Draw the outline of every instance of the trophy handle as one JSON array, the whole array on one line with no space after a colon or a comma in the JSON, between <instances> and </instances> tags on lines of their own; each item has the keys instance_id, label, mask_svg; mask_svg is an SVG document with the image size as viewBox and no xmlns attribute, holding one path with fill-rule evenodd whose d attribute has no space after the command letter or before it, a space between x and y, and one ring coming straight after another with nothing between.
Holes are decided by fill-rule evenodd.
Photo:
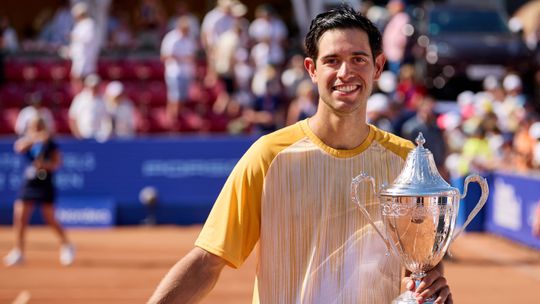
<instances>
[{"instance_id":1,"label":"trophy handle","mask_svg":"<svg viewBox=\"0 0 540 304\"><path fill-rule=\"evenodd\" d=\"M462 227L454 234L451 240L453 242L465 229L475 217L481 209L485 204L487 200L489 194L489 190L488 185L486 179L477 174L473 174L466 177L464 184L464 193L461 197L461 199L465 198L467 194L468 188L468 184L471 182L475 182L479 184L481 188L482 193L479 201L472 211L470 213Z\"/></svg>"},{"instance_id":2,"label":"trophy handle","mask_svg":"<svg viewBox=\"0 0 540 304\"><path fill-rule=\"evenodd\" d=\"M362 173L354 178L353 179L351 185L351 194L352 200L359 208L368 221L383 240L387 248L387 254L390 252L391 248L390 244L388 240L382 233L375 224L365 206L361 204L360 200L358 198L358 188L361 183L368 182L371 186L374 193L376 188L374 178L370 176L365 173Z\"/></svg>"}]
</instances>

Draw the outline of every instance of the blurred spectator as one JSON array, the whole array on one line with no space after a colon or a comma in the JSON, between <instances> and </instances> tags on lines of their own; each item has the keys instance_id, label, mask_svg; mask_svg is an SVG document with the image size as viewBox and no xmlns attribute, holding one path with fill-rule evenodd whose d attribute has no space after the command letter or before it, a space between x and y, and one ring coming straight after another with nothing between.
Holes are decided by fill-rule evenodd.
<instances>
[{"instance_id":1,"label":"blurred spectator","mask_svg":"<svg viewBox=\"0 0 540 304\"><path fill-rule=\"evenodd\" d=\"M522 81L520 76L516 74L511 73L504 77L503 83L503 87L506 93L506 98L505 102L511 102L519 106L524 106L526 102L526 98L523 92L523 86Z\"/></svg>"},{"instance_id":2,"label":"blurred spectator","mask_svg":"<svg viewBox=\"0 0 540 304\"><path fill-rule=\"evenodd\" d=\"M410 21L410 17L405 11L405 3L401 0L390 0L387 5L387 8L390 15L390 18L383 31L383 52L387 59L388 69L398 76L400 68L405 56L405 52L408 40L407 27Z\"/></svg>"},{"instance_id":3,"label":"blurred spectator","mask_svg":"<svg viewBox=\"0 0 540 304\"><path fill-rule=\"evenodd\" d=\"M179 19L175 29L167 33L163 39L161 47L161 58L165 65L165 77L167 88L167 106L166 111L169 126L171 130L179 130L178 116L180 112L182 104L186 102L188 97L188 91L195 76L195 59L198 48L197 42L190 34L190 23L188 18L184 16Z\"/></svg>"},{"instance_id":4,"label":"blurred spectator","mask_svg":"<svg viewBox=\"0 0 540 304\"><path fill-rule=\"evenodd\" d=\"M214 48L220 35L233 27L234 22L234 18L232 14L232 9L235 4L235 0L217 0L216 6L205 15L202 22L200 40L206 56L208 70L207 71L205 79L205 83L209 86L213 86L217 79L217 75L214 69L214 63L216 59L214 52Z\"/></svg>"},{"instance_id":5,"label":"blurred spectator","mask_svg":"<svg viewBox=\"0 0 540 304\"><path fill-rule=\"evenodd\" d=\"M530 114L523 119L518 123L518 128L514 136L513 144L514 150L516 154L515 163L516 169L527 172L526 171L530 170L533 166L533 153L536 142L536 139L531 136L530 129L534 123L538 120Z\"/></svg>"},{"instance_id":6,"label":"blurred spectator","mask_svg":"<svg viewBox=\"0 0 540 304\"><path fill-rule=\"evenodd\" d=\"M260 4L255 11L255 18L249 28L249 36L256 42L268 41L271 44L276 44L282 48L288 33L287 27L284 22L279 17L272 6L268 4Z\"/></svg>"},{"instance_id":7,"label":"blurred spectator","mask_svg":"<svg viewBox=\"0 0 540 304\"><path fill-rule=\"evenodd\" d=\"M34 93L29 96L28 105L21 110L18 115L16 120L14 129L17 135L22 136L26 133L30 122L40 117L44 122L46 129L50 134L54 134L55 130L55 122L53 116L51 112L48 108L43 105L42 101L42 97L40 93Z\"/></svg>"},{"instance_id":8,"label":"blurred spectator","mask_svg":"<svg viewBox=\"0 0 540 304\"><path fill-rule=\"evenodd\" d=\"M75 19L75 25L71 33L71 39L69 49L69 58L72 60L71 75L73 82L75 91L79 90L82 84L82 81L89 75L96 72L97 62L100 50L100 43L95 22L88 13L89 9L87 3L79 2L73 6L71 12Z\"/></svg>"},{"instance_id":9,"label":"blurred spectator","mask_svg":"<svg viewBox=\"0 0 540 304\"><path fill-rule=\"evenodd\" d=\"M465 141L459 161L458 166L458 171L460 176L464 176L473 173L482 174L494 170L497 165L494 160L494 154L489 145L484 128L480 125L471 131L474 132Z\"/></svg>"},{"instance_id":10,"label":"blurred spectator","mask_svg":"<svg viewBox=\"0 0 540 304\"><path fill-rule=\"evenodd\" d=\"M415 110L419 101L426 95L426 91L425 87L418 82L414 67L413 65L407 64L402 66L398 75L398 80L397 87L395 95L395 100L400 103L407 109L411 110Z\"/></svg>"},{"instance_id":11,"label":"blurred spectator","mask_svg":"<svg viewBox=\"0 0 540 304\"><path fill-rule=\"evenodd\" d=\"M519 125L519 121L524 117L524 108L526 101L525 95L523 95L521 78L515 74L509 74L504 79L502 84L505 94L504 100L501 103L495 102L493 109L498 118L500 130L515 133Z\"/></svg>"},{"instance_id":12,"label":"blurred spectator","mask_svg":"<svg viewBox=\"0 0 540 304\"><path fill-rule=\"evenodd\" d=\"M241 58L239 58L242 54L247 52L246 45L245 33L240 19L237 19L232 28L221 35L216 43L215 54L218 59L214 63L214 69L218 78L225 87L219 95L213 107L214 112L220 114L230 111L230 116L235 116L239 111L238 106L232 105L236 102L233 97L234 94L237 90L236 71L235 69L238 64L242 64Z\"/></svg>"},{"instance_id":13,"label":"blurred spectator","mask_svg":"<svg viewBox=\"0 0 540 304\"><path fill-rule=\"evenodd\" d=\"M69 126L73 135L77 138L82 139L86 139L93 138L99 141L104 141L109 138L111 129L111 122L102 96L99 91L99 85L100 81L99 76L93 74L86 77L84 84L84 89L75 96L69 109Z\"/></svg>"},{"instance_id":14,"label":"blurred spectator","mask_svg":"<svg viewBox=\"0 0 540 304\"><path fill-rule=\"evenodd\" d=\"M124 12L119 12L117 16L113 15L110 16L108 24L108 40L107 44L110 49L118 51L128 51L136 46L135 40L133 34L130 24L129 19L129 15Z\"/></svg>"},{"instance_id":15,"label":"blurred spectator","mask_svg":"<svg viewBox=\"0 0 540 304\"><path fill-rule=\"evenodd\" d=\"M206 52L207 57L212 58L212 50L219 36L231 28L234 21L231 10L236 1L232 0L217 0L215 7L204 16L201 27L201 42L203 47Z\"/></svg>"},{"instance_id":16,"label":"blurred spectator","mask_svg":"<svg viewBox=\"0 0 540 304\"><path fill-rule=\"evenodd\" d=\"M137 24L138 44L141 48L154 50L159 46L161 34L166 30L166 15L165 10L160 0L141 0L139 5L135 13L135 20Z\"/></svg>"},{"instance_id":17,"label":"blurred spectator","mask_svg":"<svg viewBox=\"0 0 540 304\"><path fill-rule=\"evenodd\" d=\"M131 100L129 100L124 91L124 87L122 83L118 81L112 81L107 86L104 93L105 104L111 120L111 136L119 138L129 138L135 136L135 112L133 104Z\"/></svg>"},{"instance_id":18,"label":"blurred spectator","mask_svg":"<svg viewBox=\"0 0 540 304\"><path fill-rule=\"evenodd\" d=\"M276 129L277 126L282 124L284 121L282 110L281 95L280 96L281 89L279 77L277 71L273 66L269 65L265 69L261 69L255 73L252 85L252 89L255 96L255 101L253 108L245 109L243 114L243 118L246 123L255 126L255 133L266 133Z\"/></svg>"},{"instance_id":19,"label":"blurred spectator","mask_svg":"<svg viewBox=\"0 0 540 304\"><path fill-rule=\"evenodd\" d=\"M256 43L251 49L250 56L254 64L256 70L264 69L269 65L277 67L281 67L284 62L285 58L285 52L283 46L275 43L271 43L271 41L268 37L268 39L264 39Z\"/></svg>"},{"instance_id":20,"label":"blurred spectator","mask_svg":"<svg viewBox=\"0 0 540 304\"><path fill-rule=\"evenodd\" d=\"M392 121L388 118L388 112L391 107L391 102L389 98L386 94L382 93L374 93L368 98L366 110L367 122L383 130L390 132L394 132Z\"/></svg>"},{"instance_id":21,"label":"blurred spectator","mask_svg":"<svg viewBox=\"0 0 540 304\"><path fill-rule=\"evenodd\" d=\"M200 22L197 16L196 16L191 12L189 2L184 0L182 1L177 1L175 5L175 13L169 19L167 27L168 31L172 30L176 25L177 20L181 17L187 16L190 26L190 35L195 39L199 39L200 35Z\"/></svg>"},{"instance_id":22,"label":"blurred spectator","mask_svg":"<svg viewBox=\"0 0 540 304\"><path fill-rule=\"evenodd\" d=\"M532 123L529 129L529 136L534 140L532 156L532 164L534 169L536 170L540 169L540 121L535 121L537 122Z\"/></svg>"},{"instance_id":23,"label":"blurred spectator","mask_svg":"<svg viewBox=\"0 0 540 304\"><path fill-rule=\"evenodd\" d=\"M312 116L316 113L318 100L316 95L316 91L314 85L310 79L304 79L297 87L297 96L290 104L288 108L287 114L286 125L291 125L298 121L305 119Z\"/></svg>"},{"instance_id":24,"label":"blurred spectator","mask_svg":"<svg viewBox=\"0 0 540 304\"><path fill-rule=\"evenodd\" d=\"M427 96L419 103L416 115L405 122L402 128L402 136L414 142L420 131L426 140L425 147L429 149L432 153L436 164L439 171L444 178L449 178L444 165L448 151L443 132L436 123L435 101L431 96Z\"/></svg>"},{"instance_id":25,"label":"blurred spectator","mask_svg":"<svg viewBox=\"0 0 540 304\"><path fill-rule=\"evenodd\" d=\"M372 2L371 5L366 5L364 9L366 17L371 20L378 29L382 32L384 31L384 28L388 22L389 17L390 19L389 13L387 7L376 5L375 6ZM362 1L363 4L370 1Z\"/></svg>"},{"instance_id":26,"label":"blurred spectator","mask_svg":"<svg viewBox=\"0 0 540 304\"><path fill-rule=\"evenodd\" d=\"M495 76L491 75L486 77L483 82L483 92L487 94L489 99L490 99L495 103L500 103L504 100L505 94L505 93L500 80Z\"/></svg>"},{"instance_id":27,"label":"blurred spectator","mask_svg":"<svg viewBox=\"0 0 540 304\"><path fill-rule=\"evenodd\" d=\"M7 16L0 16L0 36L1 40L0 43L0 48L4 51L8 53L13 53L17 52L19 48L19 44L16 31L11 27L9 20Z\"/></svg>"},{"instance_id":28,"label":"blurred spectator","mask_svg":"<svg viewBox=\"0 0 540 304\"><path fill-rule=\"evenodd\" d=\"M62 46L67 46L70 41L70 33L74 25L74 19L71 13L70 9L69 0L62 0L54 15L51 20L46 23L41 30L39 34L39 39L46 44L50 45L51 48L56 49Z\"/></svg>"},{"instance_id":29,"label":"blurred spectator","mask_svg":"<svg viewBox=\"0 0 540 304\"><path fill-rule=\"evenodd\" d=\"M306 71L304 67L304 57L300 54L295 54L290 58L287 66L281 75L281 81L283 86L285 90L284 92L286 97L291 100L297 96L298 88L299 84L305 80L310 80L309 76Z\"/></svg>"}]
</instances>

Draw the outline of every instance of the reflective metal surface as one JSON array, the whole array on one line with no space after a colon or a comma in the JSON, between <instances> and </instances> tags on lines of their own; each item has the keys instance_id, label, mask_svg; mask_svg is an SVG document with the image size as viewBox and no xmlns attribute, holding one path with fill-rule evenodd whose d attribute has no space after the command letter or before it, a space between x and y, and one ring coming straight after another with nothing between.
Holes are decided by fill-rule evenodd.
<instances>
[{"instance_id":1,"label":"reflective metal surface","mask_svg":"<svg viewBox=\"0 0 540 304\"><path fill-rule=\"evenodd\" d=\"M409 153L403 169L391 185L383 186L377 194L374 178L362 172L352 180L351 187L351 196L353 201L368 220L387 245L388 250L399 256L403 265L412 273L411 277L416 280L417 287L426 274L441 261L451 243L469 224L486 202L489 192L486 180L477 174L466 177L464 188L464 196L460 195L459 190L450 186L440 175L436 167L433 156L429 150L423 147L425 140L420 132L416 140L417 147ZM462 227L456 233L455 226L459 209L459 201L466 196L469 182L476 182L480 185L482 192L480 199ZM380 202L380 214L385 228L380 231L373 221L365 202L359 200L359 186L367 182L375 192ZM396 304L405 303L417 303L413 293L407 290L392 302ZM434 299L427 299L422 303L427 304L433 303Z\"/></svg>"}]
</instances>

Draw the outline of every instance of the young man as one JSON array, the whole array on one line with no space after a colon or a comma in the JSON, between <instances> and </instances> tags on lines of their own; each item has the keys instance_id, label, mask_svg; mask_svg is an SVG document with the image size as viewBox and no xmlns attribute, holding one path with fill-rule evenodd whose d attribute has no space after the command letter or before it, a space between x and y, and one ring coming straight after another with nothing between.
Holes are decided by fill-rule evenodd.
<instances>
[{"instance_id":1,"label":"young man","mask_svg":"<svg viewBox=\"0 0 540 304\"><path fill-rule=\"evenodd\" d=\"M239 267L258 242L258 265L253 303L390 303L400 292L400 282L414 289L409 278L401 278L399 261L392 255L387 255L383 242L351 201L349 191L352 178L362 172L374 177L377 184L392 182L401 170L408 152L413 147L411 143L366 124L366 103L374 82L378 79L385 62L381 49L381 35L371 22L347 6L317 16L313 21L306 39L307 56L305 66L318 89L320 97L316 114L312 117L260 138L241 159L229 177L192 251L174 266L160 284L149 303L195 303L211 290L224 266ZM442 274L442 266L438 266L427 275L417 290L420 302L431 295L438 294L437 303L452 303L449 288ZM367 193L363 199L373 215L378 206Z\"/></svg>"}]
</instances>

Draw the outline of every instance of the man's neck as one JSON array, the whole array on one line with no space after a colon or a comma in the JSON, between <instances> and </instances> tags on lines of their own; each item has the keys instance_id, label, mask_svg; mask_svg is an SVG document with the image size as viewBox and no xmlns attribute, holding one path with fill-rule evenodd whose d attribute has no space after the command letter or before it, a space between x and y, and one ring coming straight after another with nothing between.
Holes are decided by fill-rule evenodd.
<instances>
[{"instance_id":1,"label":"man's neck","mask_svg":"<svg viewBox=\"0 0 540 304\"><path fill-rule=\"evenodd\" d=\"M313 133L327 145L335 149L346 150L350 150L360 146L367 137L369 133L369 127L364 118L360 117L344 117L333 115L317 115L317 114L308 120L309 126Z\"/></svg>"}]
</instances>

